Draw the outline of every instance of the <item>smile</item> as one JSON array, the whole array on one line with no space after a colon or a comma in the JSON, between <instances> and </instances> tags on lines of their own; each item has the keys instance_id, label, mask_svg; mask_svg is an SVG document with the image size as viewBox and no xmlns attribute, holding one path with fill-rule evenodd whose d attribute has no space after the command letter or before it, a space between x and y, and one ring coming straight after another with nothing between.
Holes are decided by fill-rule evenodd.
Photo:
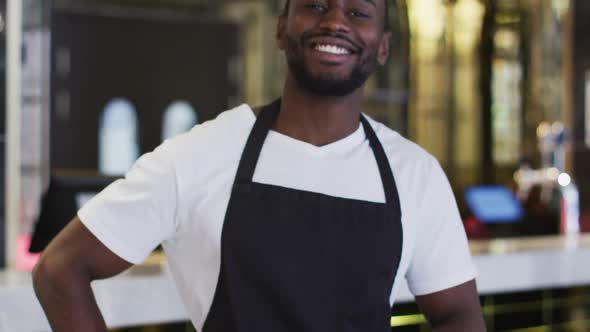
<instances>
[{"instance_id":1,"label":"smile","mask_svg":"<svg viewBox=\"0 0 590 332\"><path fill-rule=\"evenodd\" d=\"M335 45L325 44L316 44L314 48L315 50L320 52L338 55L346 55L351 53L350 51L344 48Z\"/></svg>"}]
</instances>

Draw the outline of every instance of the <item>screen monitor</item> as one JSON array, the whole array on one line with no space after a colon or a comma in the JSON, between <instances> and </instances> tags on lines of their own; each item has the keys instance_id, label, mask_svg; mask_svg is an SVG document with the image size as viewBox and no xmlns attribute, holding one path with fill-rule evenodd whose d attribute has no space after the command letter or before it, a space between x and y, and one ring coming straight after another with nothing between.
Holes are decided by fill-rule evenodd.
<instances>
[{"instance_id":1,"label":"screen monitor","mask_svg":"<svg viewBox=\"0 0 590 332\"><path fill-rule=\"evenodd\" d=\"M520 203L512 191L503 186L475 186L468 188L465 192L465 198L468 206L477 219L484 223L510 223L520 221L524 216L524 211Z\"/></svg>"}]
</instances>

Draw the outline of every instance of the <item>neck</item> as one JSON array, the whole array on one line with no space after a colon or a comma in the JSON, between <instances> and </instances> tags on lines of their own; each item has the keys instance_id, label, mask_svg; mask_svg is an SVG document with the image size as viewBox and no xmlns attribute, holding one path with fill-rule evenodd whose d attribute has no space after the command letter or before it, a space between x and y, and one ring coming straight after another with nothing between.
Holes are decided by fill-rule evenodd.
<instances>
[{"instance_id":1,"label":"neck","mask_svg":"<svg viewBox=\"0 0 590 332\"><path fill-rule=\"evenodd\" d=\"M284 89L281 104L281 111L273 129L281 133L299 140L318 146L329 144L348 136L358 129L360 117L360 108L363 92L361 88L349 95L340 97L329 97L314 95L301 88L297 82L288 74Z\"/></svg>"}]
</instances>

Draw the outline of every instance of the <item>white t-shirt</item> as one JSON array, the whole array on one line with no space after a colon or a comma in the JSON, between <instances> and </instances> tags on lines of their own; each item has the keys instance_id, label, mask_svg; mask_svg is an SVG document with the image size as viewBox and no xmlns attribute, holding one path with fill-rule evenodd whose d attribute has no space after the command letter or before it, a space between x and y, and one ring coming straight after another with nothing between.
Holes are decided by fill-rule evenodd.
<instances>
[{"instance_id":1,"label":"white t-shirt","mask_svg":"<svg viewBox=\"0 0 590 332\"><path fill-rule=\"evenodd\" d=\"M152 152L142 156L122 180L116 181L82 207L77 214L86 227L115 254L132 263L141 263L160 242L168 258L172 274L190 317L197 330L201 329L211 306L220 270L220 245L223 222L232 186L243 149L256 118L250 106L242 105L219 115L216 119L196 126L189 132L166 141ZM475 278L476 274L469 252L467 241L452 191L443 170L434 158L419 147L383 125L368 118L385 150L396 181L401 203L403 234L403 251L390 301L392 305L401 280L405 277L413 294L422 295L450 288ZM292 138L271 130L266 138L252 181L347 198L385 202L384 191L376 161L363 128L360 124L358 130L341 140L319 147Z\"/></svg>"}]
</instances>

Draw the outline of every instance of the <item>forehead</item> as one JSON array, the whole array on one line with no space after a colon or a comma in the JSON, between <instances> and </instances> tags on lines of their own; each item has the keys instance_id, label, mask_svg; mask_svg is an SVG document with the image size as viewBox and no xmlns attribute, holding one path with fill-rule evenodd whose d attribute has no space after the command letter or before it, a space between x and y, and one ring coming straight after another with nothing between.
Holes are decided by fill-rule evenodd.
<instances>
[{"instance_id":1,"label":"forehead","mask_svg":"<svg viewBox=\"0 0 590 332\"><path fill-rule=\"evenodd\" d=\"M387 1L389 0L324 0L329 3L332 2L341 2L346 5L347 4L353 4L360 3L371 4L378 8L385 6L387 6ZM285 3L285 9L291 2L298 3L302 3L310 0L286 0Z\"/></svg>"}]
</instances>

